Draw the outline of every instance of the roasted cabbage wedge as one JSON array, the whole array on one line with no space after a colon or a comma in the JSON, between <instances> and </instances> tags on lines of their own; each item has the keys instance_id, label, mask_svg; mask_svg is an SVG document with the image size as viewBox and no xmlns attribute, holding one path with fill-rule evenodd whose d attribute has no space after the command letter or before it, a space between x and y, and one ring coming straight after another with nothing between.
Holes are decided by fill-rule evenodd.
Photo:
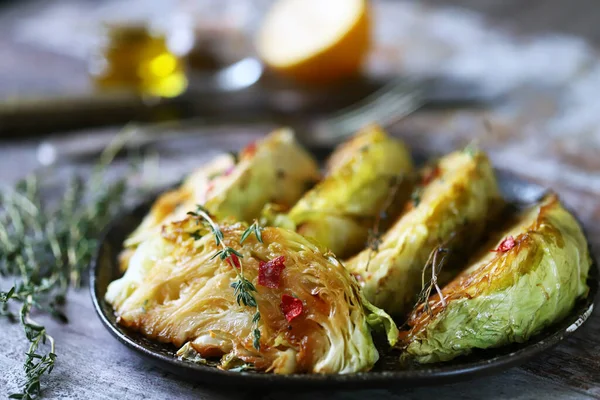
<instances>
[{"instance_id":1,"label":"roasted cabbage wedge","mask_svg":"<svg viewBox=\"0 0 600 400\"><path fill-rule=\"evenodd\" d=\"M187 211L194 209L196 204L201 204L218 218L232 217L241 221L249 221L258 217L266 203L271 202L292 206L320 177L319 167L313 157L309 154L297 143L291 130L287 129L278 129L263 139L249 145L237 155L222 155L191 174L180 187L161 195L153 205L149 213L141 224L125 242L125 247L133 247L149 237L165 223L184 218Z\"/></svg>"},{"instance_id":2,"label":"roasted cabbage wedge","mask_svg":"<svg viewBox=\"0 0 600 400\"><path fill-rule=\"evenodd\" d=\"M335 150L329 160L324 179L302 197L286 216L268 217L268 223L293 229L305 236L312 237L340 257L345 258L361 250L367 241L369 229L373 226L380 214L385 213L393 217L399 213L403 204L410 196L413 178L413 166L411 158L403 143L390 137L380 128L375 125L366 128Z\"/></svg>"},{"instance_id":3,"label":"roasted cabbage wedge","mask_svg":"<svg viewBox=\"0 0 600 400\"><path fill-rule=\"evenodd\" d=\"M312 241L292 231L279 228L263 228L260 234L262 242L253 234L239 244L247 226L240 223L219 226L223 236L221 244L236 249L240 269L215 254L219 250L213 233L192 216L184 220L166 225L162 232L141 243L130 260L129 268L122 278L111 283L105 298L114 308L120 324L139 331L150 338L177 346L181 357L200 362L217 357L221 362L221 368L245 367L282 374L307 372L314 373L349 373L369 370L378 359L378 352L373 344L370 327L377 325L385 327L391 345L397 340L398 331L390 317L364 299L357 283L333 254ZM257 288L253 293L260 315L257 322L256 308L238 303L232 285L240 279L239 272ZM260 285L259 269L274 259L283 264L278 287ZM297 304L292 318L284 312L284 298ZM258 344L255 330L259 330Z\"/></svg>"},{"instance_id":4,"label":"roasted cabbage wedge","mask_svg":"<svg viewBox=\"0 0 600 400\"><path fill-rule=\"evenodd\" d=\"M564 318L572 308L578 298L585 296L588 290L586 280L591 262L586 240L579 225L573 216L563 208L556 195L548 195L540 204L519 215L518 221L488 244L481 255L458 277L441 290L441 297L437 294L417 308L409 321L410 331L403 333L407 356L421 363L446 361L469 353L474 349L494 348L515 342L524 342L547 326Z\"/></svg>"},{"instance_id":5,"label":"roasted cabbage wedge","mask_svg":"<svg viewBox=\"0 0 600 400\"><path fill-rule=\"evenodd\" d=\"M407 205L404 212L395 223L374 246L366 249L345 263L347 268L358 278L367 299L390 314L399 315L409 311L416 301L416 297L422 287L422 274L433 251L442 245L453 252L458 252L473 245L482 235L489 217L493 215L501 208L502 202L493 170L486 155L482 152L469 150L452 153L440 159L433 165L428 166L423 172L421 182L413 194L413 202Z\"/></svg>"}]
</instances>

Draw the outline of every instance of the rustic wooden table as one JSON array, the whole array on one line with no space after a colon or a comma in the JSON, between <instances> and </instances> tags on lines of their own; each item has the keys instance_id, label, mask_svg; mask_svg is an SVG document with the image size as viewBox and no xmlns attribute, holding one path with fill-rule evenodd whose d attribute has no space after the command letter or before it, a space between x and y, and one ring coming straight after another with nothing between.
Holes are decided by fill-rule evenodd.
<instances>
[{"instance_id":1,"label":"rustic wooden table","mask_svg":"<svg viewBox=\"0 0 600 400\"><path fill-rule=\"evenodd\" d=\"M583 222L590 236L596 257L600 256L600 109L596 92L600 85L600 60L595 49L600 35L593 1L552 2L478 1L456 0L452 3L467 5L475 11L451 8L440 1L419 4L408 2L376 2L377 48L370 67L375 71L399 71L472 79L491 92L503 94L504 100L491 110L450 112L419 112L390 128L416 150L443 153L473 141L489 152L497 167L511 170L556 190ZM98 399L229 398L301 399L316 396L328 396L332 398L439 399L462 398L529 399L600 398L600 313L597 309L579 331L553 350L522 366L497 375L462 383L424 388L323 393L290 393L272 392L267 388L252 392L243 387L221 388L189 383L151 366L116 341L103 327L93 311L87 289L70 294L66 310L71 322L65 325L40 317L57 341L58 362L55 371L43 380L46 398ZM14 21L0 25L0 96L46 91L85 90L87 83L83 63L41 49L21 34L17 39L8 33L22 32ZM176 180L185 172L213 154L209 149L219 147L237 147L266 132L267 126L231 127L228 135L210 136L211 128L198 128L198 136L188 142L159 147L162 183ZM2 321L0 345L0 392L14 391L21 381L23 353L26 347L20 326ZM0 143L0 180L10 183L37 168L35 152L39 139ZM88 167L84 164L60 166L59 176ZM0 15L0 22L25 12L21 9L11 9ZM554 29L586 36L580 37L551 33ZM28 16L38 9L29 5ZM98 135L91 130L86 136Z\"/></svg>"}]
</instances>

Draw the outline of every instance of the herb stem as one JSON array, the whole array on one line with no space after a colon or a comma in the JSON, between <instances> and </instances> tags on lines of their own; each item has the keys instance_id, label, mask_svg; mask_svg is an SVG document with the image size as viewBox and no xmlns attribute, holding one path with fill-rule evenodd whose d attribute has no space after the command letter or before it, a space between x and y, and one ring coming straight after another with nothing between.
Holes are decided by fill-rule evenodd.
<instances>
[{"instance_id":1,"label":"herb stem","mask_svg":"<svg viewBox=\"0 0 600 400\"><path fill-rule=\"evenodd\" d=\"M242 256L237 256L240 269L235 268L235 261L231 257L229 250L230 248L225 245L224 241L224 237L219 227L213 220L209 214L200 206L197 206L196 214L204 219L209 225L211 229L215 236L215 241L217 246L221 246L223 253L219 253L227 256L221 259L229 259L237 274L240 279L244 279L243 270Z\"/></svg>"},{"instance_id":2,"label":"herb stem","mask_svg":"<svg viewBox=\"0 0 600 400\"><path fill-rule=\"evenodd\" d=\"M243 261L243 255L238 252L224 243L224 236L220 228L214 221L207 211L202 206L198 205L196 212L188 212L188 214L197 218L202 218L209 226L214 236L216 245L222 247L211 258L219 257L222 261L227 261L235 271L239 280L231 284L238 305L254 307L256 311L252 319L254 340L253 345L256 350L260 350L260 331L258 328L258 324L261 319L257 301L253 293L257 291L255 286L244 276ZM252 231L255 233L257 240L262 243L261 229L256 220L242 235L240 239L240 246Z\"/></svg>"},{"instance_id":3,"label":"herb stem","mask_svg":"<svg viewBox=\"0 0 600 400\"><path fill-rule=\"evenodd\" d=\"M369 230L369 236L368 243L369 251L367 263L365 268L365 272L368 272L370 264L375 253L379 251L379 246L381 243L380 227L382 219L387 218L387 213L393 201L396 197L396 194L405 176L397 175L391 177L391 188L381 208L375 218L373 228Z\"/></svg>"}]
</instances>

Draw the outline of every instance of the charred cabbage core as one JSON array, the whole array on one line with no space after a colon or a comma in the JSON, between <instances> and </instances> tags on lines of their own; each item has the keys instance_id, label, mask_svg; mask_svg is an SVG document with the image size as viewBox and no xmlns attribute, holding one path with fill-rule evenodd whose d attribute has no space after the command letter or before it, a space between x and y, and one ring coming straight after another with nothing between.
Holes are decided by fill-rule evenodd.
<instances>
[{"instance_id":1,"label":"charred cabbage core","mask_svg":"<svg viewBox=\"0 0 600 400\"><path fill-rule=\"evenodd\" d=\"M134 246L160 229L163 224L185 218L186 212L195 208L196 204L201 204L218 218L232 217L237 220L248 221L258 217L265 204L271 202L292 206L302 195L320 176L318 166L312 156L305 151L296 141L292 131L288 129L279 129L259 141L252 143L240 152L238 156L223 155L194 172L178 189L165 193L158 198L141 224L126 242L126 247Z\"/></svg>"},{"instance_id":2,"label":"charred cabbage core","mask_svg":"<svg viewBox=\"0 0 600 400\"><path fill-rule=\"evenodd\" d=\"M198 360L221 357L223 369L245 363L257 369L283 374L300 372L323 373L349 373L369 370L379 357L372 340L369 324L382 324L387 327L389 339L394 343L399 333L390 318L363 298L355 280L332 254L295 232L277 228L263 228L262 243L253 235L240 242L245 226L238 224L221 227L224 238L223 243L239 252L244 275L256 288L254 295L261 318L255 322L257 308L237 303L232 285L239 277L234 266L214 255L218 251L213 234L191 218L166 226L161 235L137 247L125 276L109 285L106 299L114 308L120 324L138 331L150 338L182 347L179 354L183 357ZM259 279L259 269L270 263L277 266L275 281L272 274ZM258 344L254 328L260 331ZM197 232L199 226L203 229L199 238Z\"/></svg>"},{"instance_id":3,"label":"charred cabbage core","mask_svg":"<svg viewBox=\"0 0 600 400\"><path fill-rule=\"evenodd\" d=\"M440 159L435 168L423 177L422 186L416 189L413 201L389 231L386 232L376 249L366 249L345 263L347 268L359 278L365 295L372 303L394 316L406 312L413 306L422 287L422 272L432 251L441 245L454 249L471 245L483 232L487 218L495 213L501 203L500 195L492 168L485 154L478 152L455 152Z\"/></svg>"},{"instance_id":4,"label":"charred cabbage core","mask_svg":"<svg viewBox=\"0 0 600 400\"><path fill-rule=\"evenodd\" d=\"M350 140L342 145L333 153L328 164L327 175L292 208L282 225L294 228L303 235L312 237L341 257L351 256L364 247L368 237L368 231L372 228L380 214L390 215L382 224L399 213L402 204L408 199L411 189L413 169L411 158L404 145L399 141L390 137L378 127L372 126L360 132Z\"/></svg>"},{"instance_id":5,"label":"charred cabbage core","mask_svg":"<svg viewBox=\"0 0 600 400\"><path fill-rule=\"evenodd\" d=\"M415 311L409 322L412 330L405 332L406 354L421 363L445 361L470 353L474 349L483 349L497 347L516 342L523 342L553 323L565 317L572 308L579 297L586 295L588 289L586 281L591 262L586 241L581 229L574 217L563 208L555 195L549 195L539 205L532 208L519 217L519 221L487 246L486 252L458 277L441 291L446 305L441 304L439 294L429 300L430 312L425 312L423 305Z\"/></svg>"}]
</instances>

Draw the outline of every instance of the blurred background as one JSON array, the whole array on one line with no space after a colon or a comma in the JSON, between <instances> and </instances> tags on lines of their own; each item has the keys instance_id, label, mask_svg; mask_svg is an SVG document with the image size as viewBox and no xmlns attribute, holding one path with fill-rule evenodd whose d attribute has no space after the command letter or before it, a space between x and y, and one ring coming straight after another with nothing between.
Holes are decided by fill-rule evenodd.
<instances>
[{"instance_id":1,"label":"blurred background","mask_svg":"<svg viewBox=\"0 0 600 400\"><path fill-rule=\"evenodd\" d=\"M596 88L600 87L600 64L596 50L600 39L596 8L591 0L522 2L516 1L384 1L160 0L100 1L96 0L0 1L0 145L9 151L43 142L49 137L68 133L81 148L86 138L102 136L108 126L113 134L131 120L152 124L163 121L222 121L248 127L254 122L289 123L326 116L355 103L400 78L424 87L424 97L415 104L418 111L407 118L388 118L384 123L416 149L431 152L444 152L474 141L489 151L497 164L540 179L544 177L588 190L600 166L596 153L600 150L600 105L595 99ZM398 106L399 117L409 112Z\"/></svg>"}]
</instances>

